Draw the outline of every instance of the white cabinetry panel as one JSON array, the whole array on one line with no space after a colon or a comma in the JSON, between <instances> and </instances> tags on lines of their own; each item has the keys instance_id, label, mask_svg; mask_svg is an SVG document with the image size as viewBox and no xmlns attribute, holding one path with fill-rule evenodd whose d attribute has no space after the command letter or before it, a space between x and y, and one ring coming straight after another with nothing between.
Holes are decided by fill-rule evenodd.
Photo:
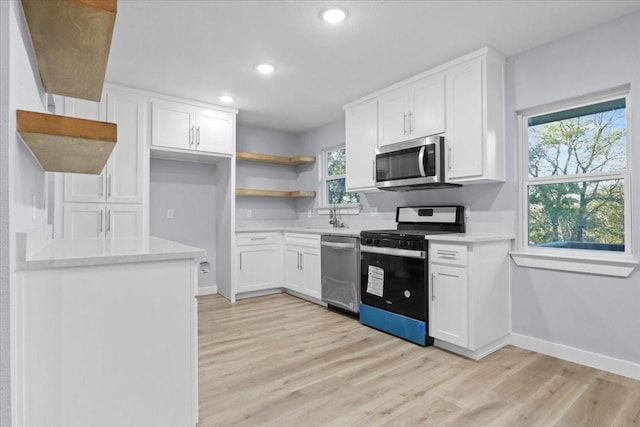
<instances>
[{"instance_id":1,"label":"white cabinetry panel","mask_svg":"<svg viewBox=\"0 0 640 427\"><path fill-rule=\"evenodd\" d=\"M348 191L363 191L375 189L375 151L378 139L378 102L374 99L347 109L345 113L346 117L345 124L346 140L345 144L346 150L346 186Z\"/></svg>"}]
</instances>

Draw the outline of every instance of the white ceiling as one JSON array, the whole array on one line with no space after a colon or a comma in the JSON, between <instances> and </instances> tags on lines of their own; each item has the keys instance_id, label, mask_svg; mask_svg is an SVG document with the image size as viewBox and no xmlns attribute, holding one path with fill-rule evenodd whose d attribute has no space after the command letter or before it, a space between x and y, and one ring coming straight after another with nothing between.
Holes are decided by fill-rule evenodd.
<instances>
[{"instance_id":1,"label":"white ceiling","mask_svg":"<svg viewBox=\"0 0 640 427\"><path fill-rule=\"evenodd\" d=\"M306 131L343 117L343 105L377 90L486 45L510 56L562 37L612 20L640 9L640 0L497 1L284 1L119 0L106 80L114 83L217 104L219 95L230 94L237 98L231 106L239 109L238 123L296 133ZM337 27L319 20L319 12L329 4L345 6L349 12L349 18ZM263 61L274 63L278 70L271 76L258 76L253 67Z\"/></svg>"}]
</instances>

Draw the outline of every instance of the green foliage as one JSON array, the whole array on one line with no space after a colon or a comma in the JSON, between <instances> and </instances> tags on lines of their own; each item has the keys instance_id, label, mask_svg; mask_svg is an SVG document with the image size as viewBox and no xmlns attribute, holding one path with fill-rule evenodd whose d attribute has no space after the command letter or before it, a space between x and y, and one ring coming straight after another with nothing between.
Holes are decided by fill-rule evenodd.
<instances>
[{"instance_id":1,"label":"green foliage","mask_svg":"<svg viewBox=\"0 0 640 427\"><path fill-rule=\"evenodd\" d=\"M554 242L568 242L624 243L624 182L620 179L584 179L577 182L529 185L529 243L533 245ZM579 176L583 174L624 170L626 166L626 135L625 110L621 109L537 125L529 127L529 176L533 178L557 176Z\"/></svg>"},{"instance_id":2,"label":"green foliage","mask_svg":"<svg viewBox=\"0 0 640 427\"><path fill-rule=\"evenodd\" d=\"M326 187L327 201L330 204L359 203L359 194L354 192L347 192L345 178L337 178L335 179L329 179L326 181L327 189ZM327 177L342 176L346 175L346 152L344 148L326 152L326 163L327 169L326 173Z\"/></svg>"}]
</instances>

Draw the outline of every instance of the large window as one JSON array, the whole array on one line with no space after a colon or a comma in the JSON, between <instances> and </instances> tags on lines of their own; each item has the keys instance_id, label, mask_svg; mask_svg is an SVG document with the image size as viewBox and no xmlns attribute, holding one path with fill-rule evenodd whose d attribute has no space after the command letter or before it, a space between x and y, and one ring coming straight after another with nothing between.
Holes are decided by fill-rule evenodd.
<instances>
[{"instance_id":1,"label":"large window","mask_svg":"<svg viewBox=\"0 0 640 427\"><path fill-rule=\"evenodd\" d=\"M346 155L344 146L328 150L323 152L323 170L324 197L326 205L346 204L359 202L359 194L355 192L347 192L345 179L346 171Z\"/></svg>"},{"instance_id":2,"label":"large window","mask_svg":"<svg viewBox=\"0 0 640 427\"><path fill-rule=\"evenodd\" d=\"M625 224L629 224L627 214L630 203L625 185L628 181L627 174L627 120L626 97L621 96L614 99L606 99L561 110L523 116L522 121L525 144L522 180L523 208L525 216L523 235L526 246L539 248L581 250L616 252L625 252L629 235Z\"/></svg>"}]
</instances>

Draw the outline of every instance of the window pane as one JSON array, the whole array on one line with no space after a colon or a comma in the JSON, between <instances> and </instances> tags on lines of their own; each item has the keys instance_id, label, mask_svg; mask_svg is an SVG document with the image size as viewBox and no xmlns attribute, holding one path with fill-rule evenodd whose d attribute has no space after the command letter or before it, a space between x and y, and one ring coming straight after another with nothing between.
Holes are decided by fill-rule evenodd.
<instances>
[{"instance_id":1,"label":"window pane","mask_svg":"<svg viewBox=\"0 0 640 427\"><path fill-rule=\"evenodd\" d=\"M327 167L326 176L345 175L346 171L346 159L345 148L326 152L326 163Z\"/></svg>"},{"instance_id":2,"label":"window pane","mask_svg":"<svg viewBox=\"0 0 640 427\"><path fill-rule=\"evenodd\" d=\"M613 180L599 180L569 183L530 185L528 189L529 223L528 233L530 246L615 251L624 251L624 182L621 178Z\"/></svg>"},{"instance_id":3,"label":"window pane","mask_svg":"<svg viewBox=\"0 0 640 427\"><path fill-rule=\"evenodd\" d=\"M341 179L327 180L326 185L327 203L331 204L354 203L359 203L359 194L354 192L346 192L345 178L339 178Z\"/></svg>"},{"instance_id":4,"label":"window pane","mask_svg":"<svg viewBox=\"0 0 640 427\"><path fill-rule=\"evenodd\" d=\"M587 173L624 170L626 166L626 117L624 99L620 99L603 103L530 118L528 119L529 177L545 177L559 175L570 175Z\"/></svg>"}]
</instances>

